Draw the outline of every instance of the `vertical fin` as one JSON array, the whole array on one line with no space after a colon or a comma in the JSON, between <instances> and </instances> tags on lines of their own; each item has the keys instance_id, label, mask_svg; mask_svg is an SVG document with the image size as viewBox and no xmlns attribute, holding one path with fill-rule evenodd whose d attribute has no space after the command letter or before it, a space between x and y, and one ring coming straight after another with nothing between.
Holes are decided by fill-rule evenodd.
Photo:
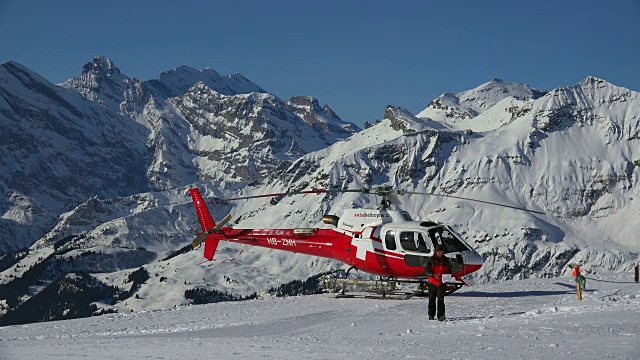
<instances>
[{"instance_id":1,"label":"vertical fin","mask_svg":"<svg viewBox=\"0 0 640 360\"><path fill-rule=\"evenodd\" d=\"M204 256L207 260L211 261L213 258L217 248L219 241L218 239L207 238L205 241L204 250Z\"/></svg>"},{"instance_id":2,"label":"vertical fin","mask_svg":"<svg viewBox=\"0 0 640 360\"><path fill-rule=\"evenodd\" d=\"M215 225L210 213L206 206L198 189L196 188L192 188L189 190L197 213L203 232L209 232Z\"/></svg>"}]
</instances>

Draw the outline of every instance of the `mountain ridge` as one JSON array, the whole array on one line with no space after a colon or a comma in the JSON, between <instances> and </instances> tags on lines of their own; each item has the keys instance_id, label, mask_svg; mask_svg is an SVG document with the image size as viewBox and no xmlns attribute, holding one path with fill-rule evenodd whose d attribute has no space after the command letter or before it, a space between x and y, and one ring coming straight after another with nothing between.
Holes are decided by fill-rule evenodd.
<instances>
[{"instance_id":1,"label":"mountain ridge","mask_svg":"<svg viewBox=\"0 0 640 360\"><path fill-rule=\"evenodd\" d=\"M124 194L105 186L101 195L77 192L76 198L65 194L71 191L48 185L60 193L53 213L30 199L29 195L16 190L11 177L1 178L4 232L12 221L20 221L36 240L0 274L0 285L14 282L47 257L58 259L46 265L46 274L59 274L63 269L88 272L108 286L121 286L134 268L142 267L152 275L139 289L141 297L114 304L121 309L161 308L187 302L185 298L162 296L163 286L182 288L204 287L246 295L343 266L335 261L262 249L222 244L215 258L234 262L198 265L202 255L192 251L162 261L190 241L199 228L187 189L196 185L207 199L322 188L363 188L388 185L413 191L467 197L544 211L545 215L517 212L444 197L403 197L403 207L415 217L451 224L484 258L486 266L467 280L471 283L493 282L507 279L566 275L576 263L588 271L630 271L640 249L634 235L640 232L636 203L640 173L640 94L593 77L542 94L525 85L493 80L464 93L461 109L478 111L471 117L452 117L445 121L414 115L403 107L388 105L381 121L363 130L352 127L310 95L284 100L265 92L224 94L199 81L172 97L156 83L133 81L102 57L97 59L96 68L106 66L120 85L101 87L91 76L73 86L61 87L45 82L29 90L35 76L24 75L18 66L11 78L23 87L0 86L0 125L25 122L14 110L20 108L22 114L62 114L52 118L67 126L55 134L80 133L75 124L81 122L96 140L110 137L89 125L106 123L130 141L128 146L113 144L104 155L119 154L115 160L100 160L119 167L136 157L137 188ZM338 214L347 207L377 207L376 199L355 193L289 197L209 205L216 221L232 211L234 227L322 227L321 218L326 213ZM0 148L0 166L9 169L22 164L23 145L34 141L22 141ZM93 168L87 165L75 172L93 176ZM117 153L124 148L135 150L135 157ZM18 101L12 91L19 91L25 100ZM33 229L33 223L40 224L41 237ZM177 88L180 80L165 80ZM59 173L49 172L53 182ZM125 133L132 126L136 135Z\"/></svg>"},{"instance_id":2,"label":"mountain ridge","mask_svg":"<svg viewBox=\"0 0 640 360\"><path fill-rule=\"evenodd\" d=\"M449 93L444 93L432 101L425 109L418 113L417 118L427 118L441 122L454 127L467 128L474 129L473 119L506 98L511 98L522 101L531 100L535 100L543 96L548 92L544 90L533 89L528 85L506 81L495 78L473 89L455 94Z\"/></svg>"}]
</instances>

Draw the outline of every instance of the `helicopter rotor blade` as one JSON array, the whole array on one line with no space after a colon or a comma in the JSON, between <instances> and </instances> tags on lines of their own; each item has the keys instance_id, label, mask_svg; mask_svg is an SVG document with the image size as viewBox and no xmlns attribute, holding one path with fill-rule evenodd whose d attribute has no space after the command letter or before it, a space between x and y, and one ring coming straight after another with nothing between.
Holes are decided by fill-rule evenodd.
<instances>
[{"instance_id":1,"label":"helicopter rotor blade","mask_svg":"<svg viewBox=\"0 0 640 360\"><path fill-rule=\"evenodd\" d=\"M441 194L429 193L413 192L405 191L404 194L412 194L423 195L436 196L452 198L457 199L482 203L499 206L533 213L542 214L544 215L546 213L538 211L524 208L515 206L498 203L487 201L457 196L451 195Z\"/></svg>"},{"instance_id":2,"label":"helicopter rotor blade","mask_svg":"<svg viewBox=\"0 0 640 360\"><path fill-rule=\"evenodd\" d=\"M260 198L275 197L292 195L305 194L319 194L337 192L364 192L361 190L338 190L330 189L326 190L322 189L313 189L313 190L290 192L267 194L251 196L239 197L224 199L215 199L214 201L219 203L221 202L241 200Z\"/></svg>"},{"instance_id":3,"label":"helicopter rotor blade","mask_svg":"<svg viewBox=\"0 0 640 360\"><path fill-rule=\"evenodd\" d=\"M214 201L220 203L231 201L251 199L259 198L278 197L291 195L306 194L344 193L355 193L368 194L387 197L390 203L401 204L397 195L412 195L410 194L433 196L445 197L488 204L498 206L539 214L546 214L543 212L515 206L482 200L468 198L452 195L429 193L408 191L403 189L399 189L389 186L379 186L373 188L351 189L341 190L343 189L314 189L310 190L289 192L266 194L231 198L225 199L215 198ZM210 231L216 231L220 228L217 226Z\"/></svg>"},{"instance_id":4,"label":"helicopter rotor blade","mask_svg":"<svg viewBox=\"0 0 640 360\"><path fill-rule=\"evenodd\" d=\"M351 189L314 189L310 190L289 192L266 194L250 196L237 197L225 199L218 198L214 198L214 202L221 203L231 201L252 199L284 196L304 194L313 194L336 193L356 193L369 194L381 196L403 195L409 193L404 190L396 189L390 186L380 186L373 188Z\"/></svg>"},{"instance_id":5,"label":"helicopter rotor blade","mask_svg":"<svg viewBox=\"0 0 640 360\"><path fill-rule=\"evenodd\" d=\"M230 221L232 217L231 214L229 214L224 218L213 228L208 232L211 233L220 231L220 229Z\"/></svg>"},{"instance_id":6,"label":"helicopter rotor blade","mask_svg":"<svg viewBox=\"0 0 640 360\"><path fill-rule=\"evenodd\" d=\"M328 192L326 190L314 189L314 190L291 192L278 193L249 196L239 197L224 199L216 199L215 202L221 202L241 200L251 199L258 198L262 198L282 196L300 194L305 194L309 193L316 194Z\"/></svg>"}]
</instances>

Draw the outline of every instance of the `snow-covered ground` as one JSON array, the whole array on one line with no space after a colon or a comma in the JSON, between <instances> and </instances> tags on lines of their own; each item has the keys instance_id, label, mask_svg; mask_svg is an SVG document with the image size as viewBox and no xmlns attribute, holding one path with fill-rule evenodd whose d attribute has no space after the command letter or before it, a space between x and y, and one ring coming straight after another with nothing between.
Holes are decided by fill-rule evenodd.
<instances>
[{"instance_id":1,"label":"snow-covered ground","mask_svg":"<svg viewBox=\"0 0 640 360\"><path fill-rule=\"evenodd\" d=\"M636 359L640 358L640 285L633 283L617 283L588 280L583 302L577 300L573 277L511 281L467 287L447 297L447 322L429 321L426 314L427 301L423 297L404 300L358 299L336 299L333 294L284 298L269 298L256 300L183 307L154 311L144 311L73 320L4 327L0 328L0 358L8 360L51 358L78 359L82 358L109 359L202 359L259 358L292 359L422 359L426 358L449 359ZM629 273L597 277L609 281L629 282L634 278Z\"/></svg>"}]
</instances>

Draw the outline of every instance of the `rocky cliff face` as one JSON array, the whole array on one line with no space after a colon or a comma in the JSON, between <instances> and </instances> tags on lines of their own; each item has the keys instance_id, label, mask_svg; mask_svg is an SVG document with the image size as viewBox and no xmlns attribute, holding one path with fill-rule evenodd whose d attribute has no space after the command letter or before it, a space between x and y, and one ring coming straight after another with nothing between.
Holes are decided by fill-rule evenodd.
<instances>
[{"instance_id":1,"label":"rocky cliff face","mask_svg":"<svg viewBox=\"0 0 640 360\"><path fill-rule=\"evenodd\" d=\"M151 132L146 145L151 153L146 175L150 190L170 189L201 180L254 183L282 161L287 161L329 145L357 130L357 126L343 121L326 105L328 112L318 106L308 111L281 100L238 73L223 77L212 69L198 70L185 66L164 72L155 80L142 81L124 76L107 57L100 56L84 66L82 76L65 82L62 86L75 89L86 98L104 105L118 103L109 109L127 116L148 128Z\"/></svg>"},{"instance_id":2,"label":"rocky cliff face","mask_svg":"<svg viewBox=\"0 0 640 360\"><path fill-rule=\"evenodd\" d=\"M345 138L360 130L358 127L353 124L345 122L326 104L321 108L316 98L305 96L294 96L286 104L289 110L290 110L303 119L306 123L310 125L315 129L327 134L332 134L336 136Z\"/></svg>"}]
</instances>

